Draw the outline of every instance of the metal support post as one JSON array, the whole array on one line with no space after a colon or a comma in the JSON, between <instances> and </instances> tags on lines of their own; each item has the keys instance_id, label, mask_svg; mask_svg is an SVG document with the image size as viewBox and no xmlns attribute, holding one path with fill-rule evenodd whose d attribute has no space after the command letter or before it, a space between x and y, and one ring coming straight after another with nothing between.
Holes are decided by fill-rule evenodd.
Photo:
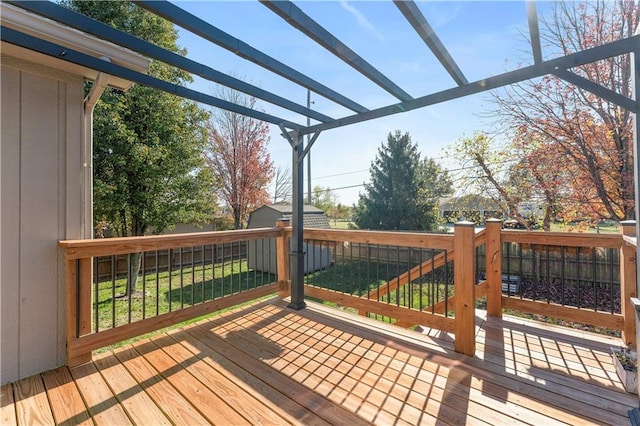
<instances>
[{"instance_id":1,"label":"metal support post","mask_svg":"<svg viewBox=\"0 0 640 426\"><path fill-rule=\"evenodd\" d=\"M637 106L640 101L640 49L636 49L630 54L631 66L632 98L636 103L636 109L634 112L633 129L634 167L635 214L636 224L636 260L640 255L640 246L637 245L637 241L640 241L640 226L637 225L640 223L640 111ZM634 306L636 319L636 351L640 353L640 316L640 306L632 302ZM638 267L636 269L636 295L640 295L640 274L637 274ZM640 24L639 23L634 34L640 34ZM640 369L637 373L637 378L640 379ZM632 410L638 414L637 409Z\"/></svg>"},{"instance_id":2,"label":"metal support post","mask_svg":"<svg viewBox=\"0 0 640 426\"><path fill-rule=\"evenodd\" d=\"M311 171L311 155L310 150L307 154L307 188L308 186L307 202L310 206L312 203L312 194ZM311 99L310 90L307 90L307 108L310 109L311 103ZM308 128L310 125L310 117L307 116L306 124ZM307 134L307 146L311 145L310 144L310 136L311 135Z\"/></svg>"},{"instance_id":3,"label":"metal support post","mask_svg":"<svg viewBox=\"0 0 640 426\"><path fill-rule=\"evenodd\" d=\"M291 301L288 307L297 310L303 309L306 305L304 301L304 262L303 239L303 220L304 198L303 182L304 164L304 137L297 132L294 136L292 151L292 178L293 182L292 195L292 208L293 212L292 223L291 251L290 255L291 281Z\"/></svg>"}]
</instances>

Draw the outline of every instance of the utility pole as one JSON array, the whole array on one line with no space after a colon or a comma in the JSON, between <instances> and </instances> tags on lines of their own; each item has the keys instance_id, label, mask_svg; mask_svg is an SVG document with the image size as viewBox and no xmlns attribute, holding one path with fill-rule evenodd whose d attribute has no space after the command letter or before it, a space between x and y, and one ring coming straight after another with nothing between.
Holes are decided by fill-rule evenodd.
<instances>
[{"instance_id":1,"label":"utility pole","mask_svg":"<svg viewBox=\"0 0 640 426\"><path fill-rule=\"evenodd\" d=\"M312 203L312 195L311 172L311 154L310 149L307 155L307 171L308 189L308 193L307 202L310 206ZM311 102L310 91L308 88L307 93L307 108L310 108ZM306 124L308 128L310 125L310 119L311 118L307 117ZM310 142L310 136L311 135L307 134L307 147Z\"/></svg>"}]
</instances>

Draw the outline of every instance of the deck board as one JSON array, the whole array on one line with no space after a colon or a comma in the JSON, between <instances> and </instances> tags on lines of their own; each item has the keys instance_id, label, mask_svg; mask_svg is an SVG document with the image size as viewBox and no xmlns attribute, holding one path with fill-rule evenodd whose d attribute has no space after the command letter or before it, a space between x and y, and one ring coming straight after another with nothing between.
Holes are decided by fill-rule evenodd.
<instances>
[{"instance_id":1,"label":"deck board","mask_svg":"<svg viewBox=\"0 0 640 426\"><path fill-rule=\"evenodd\" d=\"M8 426L13 426L17 424L16 411L13 394L13 388L10 384L6 384L1 386L0 391L0 424Z\"/></svg>"},{"instance_id":2,"label":"deck board","mask_svg":"<svg viewBox=\"0 0 640 426\"><path fill-rule=\"evenodd\" d=\"M69 369L65 367L2 387L2 424L49 424L55 421L77 424L90 418L97 424L302 424L306 425L357 424L460 424L477 425L500 424L629 424L627 411L638 406L638 397L624 392L611 362L610 347L620 345L619 339L508 317L498 321L479 312L476 318L476 356L470 357L453 352L451 335L428 329L422 334L327 309L312 303L302 311L289 310L283 301L273 299L216 316L94 356L93 362Z\"/></svg>"},{"instance_id":3,"label":"deck board","mask_svg":"<svg viewBox=\"0 0 640 426\"><path fill-rule=\"evenodd\" d=\"M112 391L115 397L133 423L138 424L146 424L169 425L170 421L160 408L154 403L152 399L137 382L128 371L113 354L104 353L93 361L96 366Z\"/></svg>"},{"instance_id":4,"label":"deck board","mask_svg":"<svg viewBox=\"0 0 640 426\"><path fill-rule=\"evenodd\" d=\"M68 369L63 367L45 372L42 376L53 415L57 424L62 425L93 425L84 403L81 395Z\"/></svg>"},{"instance_id":5,"label":"deck board","mask_svg":"<svg viewBox=\"0 0 640 426\"><path fill-rule=\"evenodd\" d=\"M52 411L47 396L41 375L34 375L14 383L14 395L16 407L17 421L19 425L47 424L51 424L55 423Z\"/></svg>"},{"instance_id":6,"label":"deck board","mask_svg":"<svg viewBox=\"0 0 640 426\"><path fill-rule=\"evenodd\" d=\"M121 405L117 401L113 393L97 369L94 363L87 363L71 369L71 374L83 397L87 406L90 415L95 423L99 426L124 425L132 424Z\"/></svg>"}]
</instances>

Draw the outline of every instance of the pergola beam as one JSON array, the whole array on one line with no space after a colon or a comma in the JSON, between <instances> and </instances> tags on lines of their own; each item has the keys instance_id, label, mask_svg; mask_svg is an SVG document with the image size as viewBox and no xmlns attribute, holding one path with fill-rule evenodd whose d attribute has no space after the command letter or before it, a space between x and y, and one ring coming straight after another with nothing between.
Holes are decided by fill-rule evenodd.
<instances>
[{"instance_id":1,"label":"pergola beam","mask_svg":"<svg viewBox=\"0 0 640 426\"><path fill-rule=\"evenodd\" d=\"M135 0L134 3L143 8L207 40L275 73L347 108L358 113L366 112L368 109L322 84L299 72L270 56L256 49L190 13L166 1Z\"/></svg>"},{"instance_id":2,"label":"pergola beam","mask_svg":"<svg viewBox=\"0 0 640 426\"><path fill-rule=\"evenodd\" d=\"M411 96L383 74L318 23L306 14L299 8L289 0L282 1L264 0L260 0L260 2L283 19L292 26L300 31L319 44L334 55L368 78L379 86L398 99L405 101L413 99Z\"/></svg>"},{"instance_id":3,"label":"pergola beam","mask_svg":"<svg viewBox=\"0 0 640 426\"><path fill-rule=\"evenodd\" d=\"M415 3L411 0L394 0L394 3L414 29L430 49L454 80L459 86L466 85L468 81L437 35Z\"/></svg>"},{"instance_id":4,"label":"pergola beam","mask_svg":"<svg viewBox=\"0 0 640 426\"><path fill-rule=\"evenodd\" d=\"M540 38L539 27L536 2L535 0L527 0L526 5L527 14L529 31L533 57L535 65L542 62L542 54Z\"/></svg>"},{"instance_id":5,"label":"pergola beam","mask_svg":"<svg viewBox=\"0 0 640 426\"><path fill-rule=\"evenodd\" d=\"M409 101L383 107L364 113L349 116L330 122L307 127L301 131L305 134L345 126L420 108L483 92L530 79L550 74L559 69L566 69L598 61L610 57L632 52L640 42L640 34L634 36L602 45L580 52L546 61L539 64L533 65L470 83L466 85L434 93ZM638 101L635 105L631 112L638 113Z\"/></svg>"},{"instance_id":6,"label":"pergola beam","mask_svg":"<svg viewBox=\"0 0 640 426\"><path fill-rule=\"evenodd\" d=\"M242 92L254 97L322 122L332 121L332 118L291 101L275 94L213 69L207 66L165 49L81 14L51 2L40 1L36 2L13 1L9 0L8 3L64 24L76 29L96 36L102 39L127 48L143 55L163 62L208 80Z\"/></svg>"},{"instance_id":7,"label":"pergola beam","mask_svg":"<svg viewBox=\"0 0 640 426\"><path fill-rule=\"evenodd\" d=\"M554 75L574 85L590 92L606 100L624 108L630 111L637 111L640 104L636 101L613 91L599 84L593 82L568 70L558 69L553 72Z\"/></svg>"},{"instance_id":8,"label":"pergola beam","mask_svg":"<svg viewBox=\"0 0 640 426\"><path fill-rule=\"evenodd\" d=\"M170 94L247 116L277 125L283 124L289 128L297 130L303 127L290 121L233 103L175 84L158 79L74 50L21 32L1 25L0 30L0 37L3 41L44 54L50 56L63 59L69 62L83 66L166 92Z\"/></svg>"}]
</instances>

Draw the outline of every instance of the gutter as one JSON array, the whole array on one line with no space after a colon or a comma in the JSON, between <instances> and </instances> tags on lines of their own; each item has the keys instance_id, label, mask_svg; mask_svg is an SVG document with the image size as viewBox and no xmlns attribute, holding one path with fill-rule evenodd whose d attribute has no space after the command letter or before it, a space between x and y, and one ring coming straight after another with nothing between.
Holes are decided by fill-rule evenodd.
<instances>
[{"instance_id":1,"label":"gutter","mask_svg":"<svg viewBox=\"0 0 640 426\"><path fill-rule=\"evenodd\" d=\"M89 93L84 101L84 124L83 147L83 165L82 188L82 206L83 212L82 217L81 230L83 239L92 239L94 234L93 229L93 113L96 105L109 83L109 75L99 72L91 88ZM101 59L111 63L109 58L103 56Z\"/></svg>"}]
</instances>

